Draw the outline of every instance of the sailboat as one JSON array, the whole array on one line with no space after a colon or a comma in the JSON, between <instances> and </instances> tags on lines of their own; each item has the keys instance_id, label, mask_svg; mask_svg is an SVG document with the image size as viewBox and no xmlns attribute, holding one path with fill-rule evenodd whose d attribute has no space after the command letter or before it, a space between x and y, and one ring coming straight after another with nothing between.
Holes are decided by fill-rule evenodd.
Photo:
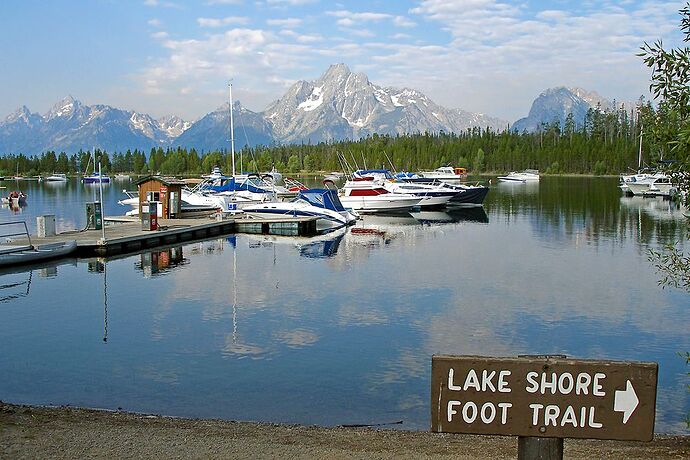
<instances>
[{"instance_id":1,"label":"sailboat","mask_svg":"<svg viewBox=\"0 0 690 460\"><path fill-rule=\"evenodd\" d=\"M640 138L639 142L638 165L636 174L628 175L621 174L619 177L619 188L627 195L632 195L633 193L629 185L640 182L646 182L654 178L655 175L644 172L642 168L642 140L643 136L642 127L640 124Z\"/></svg>"}]
</instances>

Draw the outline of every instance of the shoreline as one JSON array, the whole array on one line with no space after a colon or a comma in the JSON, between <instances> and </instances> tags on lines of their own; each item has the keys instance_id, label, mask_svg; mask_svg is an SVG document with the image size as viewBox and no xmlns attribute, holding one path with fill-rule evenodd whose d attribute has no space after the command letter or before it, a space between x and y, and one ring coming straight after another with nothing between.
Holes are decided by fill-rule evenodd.
<instances>
[{"instance_id":1,"label":"shoreline","mask_svg":"<svg viewBox=\"0 0 690 460\"><path fill-rule=\"evenodd\" d=\"M379 459L408 458L517 458L517 437L443 434L374 428L329 427L179 418L155 415L79 408L18 405L0 402L0 457L7 458L272 458L288 456L294 459L373 458ZM565 439L564 458L650 458L665 459L690 457L690 436L656 435L652 442L608 441Z\"/></svg>"}]
</instances>

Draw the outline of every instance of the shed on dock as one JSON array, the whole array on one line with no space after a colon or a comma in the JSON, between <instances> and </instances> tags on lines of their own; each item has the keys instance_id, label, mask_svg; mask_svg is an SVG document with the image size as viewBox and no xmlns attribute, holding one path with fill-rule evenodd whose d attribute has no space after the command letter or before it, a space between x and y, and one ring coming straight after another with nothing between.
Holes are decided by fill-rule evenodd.
<instances>
[{"instance_id":1,"label":"shed on dock","mask_svg":"<svg viewBox=\"0 0 690 460\"><path fill-rule=\"evenodd\" d=\"M180 217L182 202L181 198L182 188L187 184L183 181L173 177L155 176L151 175L142 178L134 183L138 186L139 196L139 212L142 216L142 206L144 202L156 202L160 203L158 207L159 211L159 217L165 219Z\"/></svg>"}]
</instances>

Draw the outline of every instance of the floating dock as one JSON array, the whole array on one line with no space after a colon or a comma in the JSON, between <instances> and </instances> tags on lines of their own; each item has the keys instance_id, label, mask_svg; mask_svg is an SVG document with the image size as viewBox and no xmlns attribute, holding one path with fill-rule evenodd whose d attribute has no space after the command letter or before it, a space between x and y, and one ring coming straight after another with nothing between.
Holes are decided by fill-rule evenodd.
<instances>
[{"instance_id":1,"label":"floating dock","mask_svg":"<svg viewBox=\"0 0 690 460\"><path fill-rule=\"evenodd\" d=\"M296 236L312 236L317 234L317 217L283 217L267 219L239 215L228 218L221 219L201 218L173 219L159 219L158 230L152 231L143 230L141 222L138 218L117 217L107 217L104 229L64 232L53 236L41 237L31 236L31 244L35 246L77 240L76 255L81 257L98 256L106 256L138 252L158 247L204 239L236 233L266 234ZM14 241L13 244L28 245L30 241L23 239Z\"/></svg>"}]
</instances>

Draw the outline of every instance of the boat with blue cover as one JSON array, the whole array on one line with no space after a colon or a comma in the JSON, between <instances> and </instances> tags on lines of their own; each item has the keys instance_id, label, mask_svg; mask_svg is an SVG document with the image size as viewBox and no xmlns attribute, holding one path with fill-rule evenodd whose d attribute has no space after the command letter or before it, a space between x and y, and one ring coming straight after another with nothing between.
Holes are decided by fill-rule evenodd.
<instances>
[{"instance_id":1,"label":"boat with blue cover","mask_svg":"<svg viewBox=\"0 0 690 460\"><path fill-rule=\"evenodd\" d=\"M337 190L331 189L309 189L300 191L295 199L288 201L276 201L257 204L243 207L243 211L248 215L262 217L318 217L317 226L319 230L353 224L359 216L355 212L344 207L338 196Z\"/></svg>"}]
</instances>

